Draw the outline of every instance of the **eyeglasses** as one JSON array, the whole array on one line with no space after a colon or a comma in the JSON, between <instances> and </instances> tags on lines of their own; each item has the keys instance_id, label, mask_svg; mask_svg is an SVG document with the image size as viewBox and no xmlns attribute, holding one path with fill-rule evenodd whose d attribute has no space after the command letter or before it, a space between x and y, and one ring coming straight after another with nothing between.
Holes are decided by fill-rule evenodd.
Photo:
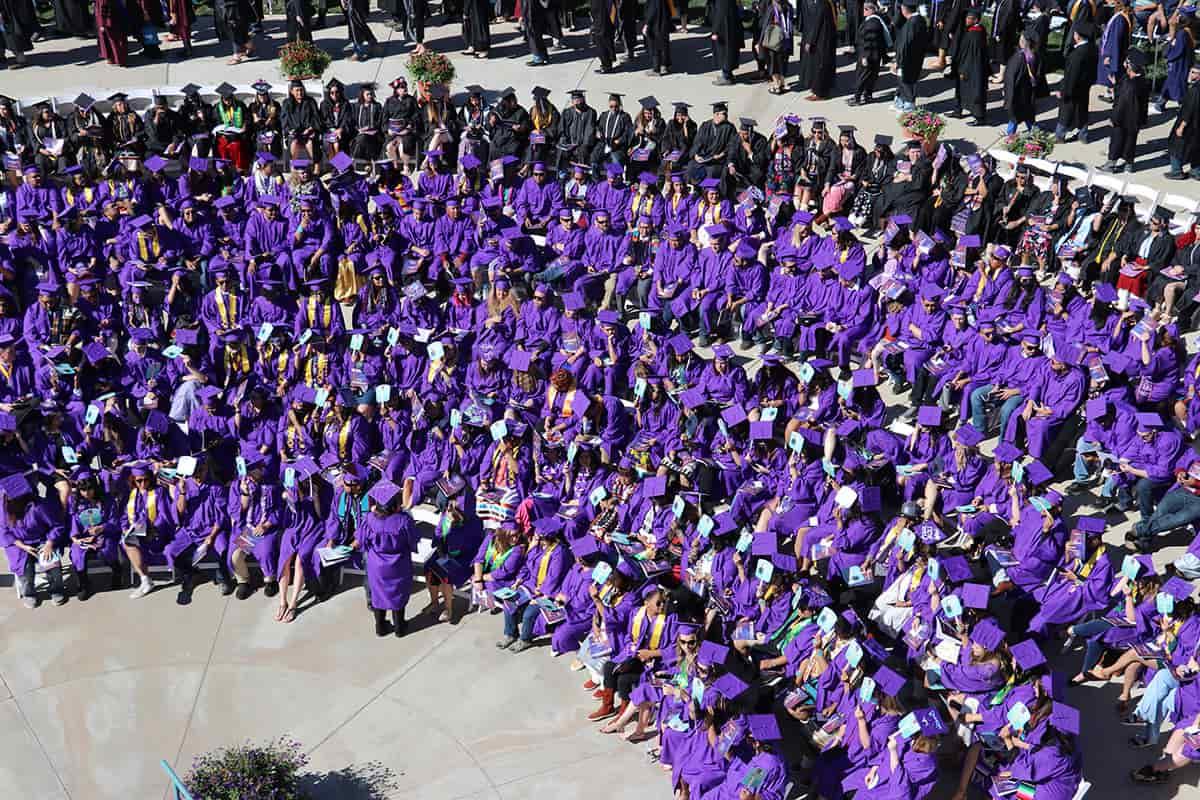
<instances>
[{"instance_id":1,"label":"eyeglasses","mask_svg":"<svg viewBox=\"0 0 1200 800\"><path fill-rule=\"evenodd\" d=\"M688 646L695 646L698 642L698 640L694 638L682 638L678 641L683 645Z\"/></svg>"}]
</instances>

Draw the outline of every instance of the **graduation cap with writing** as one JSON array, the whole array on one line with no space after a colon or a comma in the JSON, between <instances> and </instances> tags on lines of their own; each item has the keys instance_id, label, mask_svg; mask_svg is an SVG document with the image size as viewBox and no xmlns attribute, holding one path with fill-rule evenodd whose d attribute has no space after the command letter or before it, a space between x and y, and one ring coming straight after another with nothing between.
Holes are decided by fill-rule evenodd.
<instances>
[{"instance_id":1,"label":"graduation cap with writing","mask_svg":"<svg viewBox=\"0 0 1200 800\"><path fill-rule=\"evenodd\" d=\"M919 725L922 734L929 737L936 737L946 732L947 728L938 710L934 707L930 706L925 708L915 710L913 713Z\"/></svg>"},{"instance_id":2,"label":"graduation cap with writing","mask_svg":"<svg viewBox=\"0 0 1200 800\"><path fill-rule=\"evenodd\" d=\"M31 494L33 489L24 474L12 474L0 480L0 493L8 500L18 500Z\"/></svg>"},{"instance_id":3,"label":"graduation cap with writing","mask_svg":"<svg viewBox=\"0 0 1200 800\"><path fill-rule=\"evenodd\" d=\"M385 480L381 480L374 485L367 494L373 501L381 506L388 506L393 500L401 491L401 487L391 481Z\"/></svg>"},{"instance_id":4,"label":"graduation cap with writing","mask_svg":"<svg viewBox=\"0 0 1200 800\"><path fill-rule=\"evenodd\" d=\"M1043 652L1034 640L1028 639L1010 646L1010 652L1018 668L1024 671L1029 671L1045 664L1046 660Z\"/></svg>"},{"instance_id":5,"label":"graduation cap with writing","mask_svg":"<svg viewBox=\"0 0 1200 800\"><path fill-rule=\"evenodd\" d=\"M931 520L923 520L916 528L914 532L917 538L925 544L934 545L939 543L947 538L946 533L936 523Z\"/></svg>"},{"instance_id":6,"label":"graduation cap with writing","mask_svg":"<svg viewBox=\"0 0 1200 800\"><path fill-rule=\"evenodd\" d=\"M956 555L941 560L942 572L949 581L953 583L961 583L970 579L973 575L972 569L967 559L961 555Z\"/></svg>"}]
</instances>

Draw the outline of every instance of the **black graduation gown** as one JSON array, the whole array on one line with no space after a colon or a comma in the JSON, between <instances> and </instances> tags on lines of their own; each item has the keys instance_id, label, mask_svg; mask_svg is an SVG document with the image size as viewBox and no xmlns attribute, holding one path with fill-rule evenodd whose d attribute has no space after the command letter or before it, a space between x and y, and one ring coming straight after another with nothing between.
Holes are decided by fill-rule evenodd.
<instances>
[{"instance_id":1,"label":"black graduation gown","mask_svg":"<svg viewBox=\"0 0 1200 800\"><path fill-rule=\"evenodd\" d=\"M835 80L837 35L836 13L831 0L806 0L805 5L804 23L805 27L801 35L801 50L798 89L809 89L815 95L822 98L831 96Z\"/></svg>"},{"instance_id":2,"label":"black graduation gown","mask_svg":"<svg viewBox=\"0 0 1200 800\"><path fill-rule=\"evenodd\" d=\"M608 110L599 115L596 126L596 142L593 152L593 161L599 163L607 161L610 154L614 155L621 164L626 163L628 149L632 140L634 130L632 121L628 113L623 110L612 111Z\"/></svg>"},{"instance_id":3,"label":"black graduation gown","mask_svg":"<svg viewBox=\"0 0 1200 800\"><path fill-rule=\"evenodd\" d=\"M645 30L645 46L651 57L653 68L670 67L672 63L670 48L670 36L673 26L669 0L647 0L646 4L644 24Z\"/></svg>"},{"instance_id":4,"label":"black graduation gown","mask_svg":"<svg viewBox=\"0 0 1200 800\"><path fill-rule=\"evenodd\" d=\"M61 33L68 36L81 37L89 35L94 27L93 23L94 17L89 12L87 0L54 0L55 22L56 29Z\"/></svg>"},{"instance_id":5,"label":"black graduation gown","mask_svg":"<svg viewBox=\"0 0 1200 800\"><path fill-rule=\"evenodd\" d=\"M467 44L477 52L486 52L491 48L490 30L490 22L493 11L493 4L487 0L466 0L463 19L463 37Z\"/></svg>"},{"instance_id":6,"label":"black graduation gown","mask_svg":"<svg viewBox=\"0 0 1200 800\"><path fill-rule=\"evenodd\" d=\"M1019 35L1020 12L1017 0L998 0L997 6L992 10L991 39L991 61L995 63L1004 64L1016 48Z\"/></svg>"},{"instance_id":7,"label":"black graduation gown","mask_svg":"<svg viewBox=\"0 0 1200 800\"><path fill-rule=\"evenodd\" d=\"M744 45L744 30L741 18L741 8L737 0L713 0L711 13L712 19L712 31L718 40L712 46L718 69L724 74L732 75L736 70L739 62L741 49Z\"/></svg>"},{"instance_id":8,"label":"black graduation gown","mask_svg":"<svg viewBox=\"0 0 1200 800\"><path fill-rule=\"evenodd\" d=\"M986 116L987 82L990 71L988 58L987 33L983 26L977 24L963 31L956 43L956 50L954 64L958 100L960 108L968 111L979 120Z\"/></svg>"},{"instance_id":9,"label":"black graduation gown","mask_svg":"<svg viewBox=\"0 0 1200 800\"><path fill-rule=\"evenodd\" d=\"M591 158L591 151L594 145L597 120L596 110L588 106L576 107L572 105L562 111L561 118L561 130L558 150L559 154L558 167L563 170L571 162L590 164Z\"/></svg>"},{"instance_id":10,"label":"black graduation gown","mask_svg":"<svg viewBox=\"0 0 1200 800\"><path fill-rule=\"evenodd\" d=\"M1172 123L1168 140L1168 146L1171 157L1177 159L1184 164L1200 166L1200 82L1194 82L1189 84L1182 100L1175 119ZM1181 136L1175 134L1181 123L1185 123L1185 133Z\"/></svg>"},{"instance_id":11,"label":"black graduation gown","mask_svg":"<svg viewBox=\"0 0 1200 800\"><path fill-rule=\"evenodd\" d=\"M1088 106L1091 87L1095 80L1098 62L1098 51L1095 43L1089 40L1073 48L1068 52L1065 60L1063 77L1059 84L1061 99L1059 106L1058 124L1069 131L1086 127L1088 120Z\"/></svg>"},{"instance_id":12,"label":"black graduation gown","mask_svg":"<svg viewBox=\"0 0 1200 800\"><path fill-rule=\"evenodd\" d=\"M756 131L751 131L748 152L745 144L739 137L734 150L732 161L735 168L742 178L743 182L748 180L749 184L761 187L765 181L767 169L770 161L770 150L767 138Z\"/></svg>"},{"instance_id":13,"label":"black graduation gown","mask_svg":"<svg viewBox=\"0 0 1200 800\"><path fill-rule=\"evenodd\" d=\"M298 104L290 95L282 102L280 115L282 129L285 135L289 140L310 128L318 132L322 130L321 114L313 97L307 96Z\"/></svg>"},{"instance_id":14,"label":"black graduation gown","mask_svg":"<svg viewBox=\"0 0 1200 800\"><path fill-rule=\"evenodd\" d=\"M971 0L945 0L942 20L943 28L939 31L935 31L933 35L937 48L946 50L949 57L953 58L956 44L965 29L965 22L966 12L970 7Z\"/></svg>"},{"instance_id":15,"label":"black graduation gown","mask_svg":"<svg viewBox=\"0 0 1200 800\"><path fill-rule=\"evenodd\" d=\"M549 122L544 122L538 132L544 136L546 141L540 144L533 142L531 137L523 160L529 164L540 162L553 168L557 155L557 145L560 140L562 129L562 117L558 109L546 101L546 111L549 115ZM534 117L532 113L530 114L531 134Z\"/></svg>"},{"instance_id":16,"label":"black graduation gown","mask_svg":"<svg viewBox=\"0 0 1200 800\"><path fill-rule=\"evenodd\" d=\"M684 154L679 158L683 159L691 148L697 133L697 124L689 117L683 125L677 124L673 116L667 123L660 142L663 157L677 150Z\"/></svg>"},{"instance_id":17,"label":"black graduation gown","mask_svg":"<svg viewBox=\"0 0 1200 800\"><path fill-rule=\"evenodd\" d=\"M171 145L179 142L183 137L182 126L177 112L167 107L152 107L145 112L144 118L146 137L146 147L149 152L160 154L164 153Z\"/></svg>"},{"instance_id":18,"label":"black graduation gown","mask_svg":"<svg viewBox=\"0 0 1200 800\"><path fill-rule=\"evenodd\" d=\"M1114 127L1119 128L1127 134L1135 135L1140 128L1146 124L1148 115L1149 85L1143 75L1132 79L1126 76L1118 84L1110 120Z\"/></svg>"},{"instance_id":19,"label":"black graduation gown","mask_svg":"<svg viewBox=\"0 0 1200 800\"><path fill-rule=\"evenodd\" d=\"M706 159L702 165L704 173L709 177L720 177L724 167L738 143L737 129L727 120L718 126L709 120L700 125L691 148L686 157L687 161L694 163L694 157L699 156Z\"/></svg>"},{"instance_id":20,"label":"black graduation gown","mask_svg":"<svg viewBox=\"0 0 1200 800\"><path fill-rule=\"evenodd\" d=\"M904 22L896 35L895 45L896 59L901 81L905 83L915 83L919 80L928 44L928 29L924 19L920 14L915 14Z\"/></svg>"},{"instance_id":21,"label":"black graduation gown","mask_svg":"<svg viewBox=\"0 0 1200 800\"><path fill-rule=\"evenodd\" d=\"M1031 73L1031 66L1026 62L1024 51L1018 49L1008 60L1004 74L1004 105L1009 122L1022 123L1032 123L1036 117L1035 80Z\"/></svg>"},{"instance_id":22,"label":"black graduation gown","mask_svg":"<svg viewBox=\"0 0 1200 800\"><path fill-rule=\"evenodd\" d=\"M519 105L515 104L503 113L498 106L493 112L496 117L495 123L489 127L493 160L507 155L520 156L526 147L531 126L528 112Z\"/></svg>"},{"instance_id":23,"label":"black graduation gown","mask_svg":"<svg viewBox=\"0 0 1200 800\"><path fill-rule=\"evenodd\" d=\"M354 158L364 161L372 161L379 158L382 153L383 143L383 135L386 130L386 124L382 105L376 101L365 103L358 101L352 105L354 121L355 136L351 144L350 153Z\"/></svg>"}]
</instances>

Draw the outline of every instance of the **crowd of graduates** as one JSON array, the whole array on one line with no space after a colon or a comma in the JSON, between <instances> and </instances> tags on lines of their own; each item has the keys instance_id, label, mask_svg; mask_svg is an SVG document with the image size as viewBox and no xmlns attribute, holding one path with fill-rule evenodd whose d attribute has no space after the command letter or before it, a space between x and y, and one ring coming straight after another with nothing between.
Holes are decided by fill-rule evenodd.
<instances>
[{"instance_id":1,"label":"crowd of graduates","mask_svg":"<svg viewBox=\"0 0 1200 800\"><path fill-rule=\"evenodd\" d=\"M406 635L417 551L433 618L454 625L464 605L502 617L504 658L544 642L582 674L601 731L644 743L679 797L778 800L798 782L825 798L924 798L951 764L959 798L974 785L995 797L1072 798L1082 778L1079 711L1067 701L1067 687L1121 680L1117 716L1140 727L1129 744L1150 749L1172 724L1160 758L1132 772L1135 781L1158 784L1200 753L1200 624L1191 595L1200 572L1200 538L1169 567L1150 558L1162 541L1200 522L1200 462L1190 445L1200 414L1200 358L1185 353L1200 288L1199 220L1020 166L1005 180L988 157L877 135L868 151L850 128L783 115L763 135L754 119L731 123L723 102L697 127L683 102L666 121L648 96L633 120L614 94L598 116L578 89L560 113L539 86L527 111L511 90L413 98L398 79L389 100L348 103L334 83L320 106L295 84L281 105L263 83L248 107L225 85L213 107L190 86L179 110L157 102L141 117L120 93L102 104L81 96L66 120L0 109L23 138L6 140L0 207L0 541L24 606L88 600L103 572L137 600L152 594L168 567L181 607L208 581L250 603L260 589L284 625L361 573L376 635ZM1127 553L1107 547L1101 535L1133 513ZM1060 642L1081 661L1069 677L1046 663ZM62 124L51 148L37 127Z\"/></svg>"}]
</instances>

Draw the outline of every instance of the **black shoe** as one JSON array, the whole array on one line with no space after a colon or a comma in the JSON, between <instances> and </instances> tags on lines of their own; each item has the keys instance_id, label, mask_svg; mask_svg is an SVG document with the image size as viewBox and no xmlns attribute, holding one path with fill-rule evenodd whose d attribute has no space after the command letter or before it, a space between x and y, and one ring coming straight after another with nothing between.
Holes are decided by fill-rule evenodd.
<instances>
[{"instance_id":1,"label":"black shoe","mask_svg":"<svg viewBox=\"0 0 1200 800\"><path fill-rule=\"evenodd\" d=\"M391 631L386 618L386 612L381 610L374 610L375 624L375 633L377 637L384 637Z\"/></svg>"},{"instance_id":2,"label":"black shoe","mask_svg":"<svg viewBox=\"0 0 1200 800\"><path fill-rule=\"evenodd\" d=\"M1163 178L1170 180L1183 180L1187 179L1188 175L1182 171L1172 170L1164 173Z\"/></svg>"},{"instance_id":3,"label":"black shoe","mask_svg":"<svg viewBox=\"0 0 1200 800\"><path fill-rule=\"evenodd\" d=\"M400 638L407 634L408 624L403 611L392 611L393 631L395 637Z\"/></svg>"},{"instance_id":4,"label":"black shoe","mask_svg":"<svg viewBox=\"0 0 1200 800\"><path fill-rule=\"evenodd\" d=\"M595 74L607 75L613 73L615 70L611 67L607 67L602 66L594 71Z\"/></svg>"},{"instance_id":5,"label":"black shoe","mask_svg":"<svg viewBox=\"0 0 1200 800\"><path fill-rule=\"evenodd\" d=\"M264 587L264 595L269 598L277 595L279 591L277 581L266 581Z\"/></svg>"},{"instance_id":6,"label":"black shoe","mask_svg":"<svg viewBox=\"0 0 1200 800\"><path fill-rule=\"evenodd\" d=\"M193 588L191 578L185 578L181 584L180 589L175 600L177 604L183 606L190 604L192 598Z\"/></svg>"},{"instance_id":7,"label":"black shoe","mask_svg":"<svg viewBox=\"0 0 1200 800\"><path fill-rule=\"evenodd\" d=\"M860 105L860 101L858 97L853 97L846 101L848 106L855 107Z\"/></svg>"},{"instance_id":8,"label":"black shoe","mask_svg":"<svg viewBox=\"0 0 1200 800\"><path fill-rule=\"evenodd\" d=\"M77 600L81 601L86 601L91 595L90 583L85 575L81 575L78 581Z\"/></svg>"},{"instance_id":9,"label":"black shoe","mask_svg":"<svg viewBox=\"0 0 1200 800\"><path fill-rule=\"evenodd\" d=\"M238 600L246 600L253 594L253 588L249 582L244 583L238 583L236 590L235 595Z\"/></svg>"}]
</instances>

